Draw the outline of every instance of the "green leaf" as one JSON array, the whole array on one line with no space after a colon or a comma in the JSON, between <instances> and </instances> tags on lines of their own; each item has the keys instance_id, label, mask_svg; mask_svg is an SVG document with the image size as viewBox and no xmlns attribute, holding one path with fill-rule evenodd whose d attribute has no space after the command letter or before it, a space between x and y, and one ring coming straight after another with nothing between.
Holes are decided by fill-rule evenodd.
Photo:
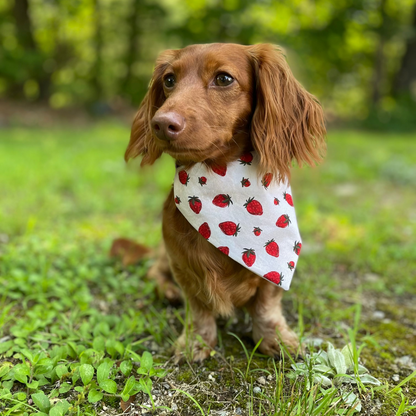
<instances>
[{"instance_id":1,"label":"green leaf","mask_svg":"<svg viewBox=\"0 0 416 416\"><path fill-rule=\"evenodd\" d=\"M117 393L117 385L115 381L111 380L105 380L100 383L99 384L102 389L108 393L115 394Z\"/></svg>"},{"instance_id":2,"label":"green leaf","mask_svg":"<svg viewBox=\"0 0 416 416\"><path fill-rule=\"evenodd\" d=\"M62 401L57 402L51 410L50 409L49 416L62 416L66 414L69 409L70 405L66 400L62 400Z\"/></svg>"},{"instance_id":3,"label":"green leaf","mask_svg":"<svg viewBox=\"0 0 416 416\"><path fill-rule=\"evenodd\" d=\"M13 341L8 341L0 343L0 354L2 354L12 347L13 347L14 344Z\"/></svg>"},{"instance_id":4,"label":"green leaf","mask_svg":"<svg viewBox=\"0 0 416 416\"><path fill-rule=\"evenodd\" d=\"M319 364L313 366L313 371L318 372L325 374L336 375L333 373L335 373L333 369L332 368L325 365Z\"/></svg>"},{"instance_id":5,"label":"green leaf","mask_svg":"<svg viewBox=\"0 0 416 416\"><path fill-rule=\"evenodd\" d=\"M141 378L139 382L143 389L143 391L149 395L151 394L152 384L152 380L148 377L144 378Z\"/></svg>"},{"instance_id":6,"label":"green leaf","mask_svg":"<svg viewBox=\"0 0 416 416\"><path fill-rule=\"evenodd\" d=\"M64 385L63 383L59 389L59 393L62 394L63 394L69 391L72 387L72 385L68 383L65 383Z\"/></svg>"},{"instance_id":7,"label":"green leaf","mask_svg":"<svg viewBox=\"0 0 416 416\"><path fill-rule=\"evenodd\" d=\"M34 359L33 358L32 352L30 350L26 349L22 349L21 351L20 349L20 353L25 357L31 362L33 363Z\"/></svg>"},{"instance_id":8,"label":"green leaf","mask_svg":"<svg viewBox=\"0 0 416 416\"><path fill-rule=\"evenodd\" d=\"M56 373L59 378L60 378L64 377L62 376L68 373L68 369L65 365L61 364L62 365L58 365L55 369Z\"/></svg>"},{"instance_id":9,"label":"green leaf","mask_svg":"<svg viewBox=\"0 0 416 416\"><path fill-rule=\"evenodd\" d=\"M348 344L342 348L341 352L344 357L347 368L353 368L354 364L353 357L352 344L350 343Z\"/></svg>"},{"instance_id":10,"label":"green leaf","mask_svg":"<svg viewBox=\"0 0 416 416\"><path fill-rule=\"evenodd\" d=\"M81 393L85 391L83 390L86 388L79 386L77 386L73 389L76 391Z\"/></svg>"},{"instance_id":11,"label":"green leaf","mask_svg":"<svg viewBox=\"0 0 416 416\"><path fill-rule=\"evenodd\" d=\"M88 395L88 401L91 403L95 403L103 399L103 393L99 391L94 389L95 390L91 390Z\"/></svg>"},{"instance_id":12,"label":"green leaf","mask_svg":"<svg viewBox=\"0 0 416 416\"><path fill-rule=\"evenodd\" d=\"M3 388L10 390L12 389L14 384L13 380L9 380L11 381L3 381L2 384Z\"/></svg>"},{"instance_id":13,"label":"green leaf","mask_svg":"<svg viewBox=\"0 0 416 416\"><path fill-rule=\"evenodd\" d=\"M162 378L166 376L167 372L165 369L158 368L157 370L156 368L154 375L157 377Z\"/></svg>"},{"instance_id":14,"label":"green leaf","mask_svg":"<svg viewBox=\"0 0 416 416\"><path fill-rule=\"evenodd\" d=\"M126 361L122 361L120 365L120 369L123 374L123 375L127 376L131 373L133 366L131 360L124 360Z\"/></svg>"},{"instance_id":15,"label":"green leaf","mask_svg":"<svg viewBox=\"0 0 416 416\"><path fill-rule=\"evenodd\" d=\"M30 374L30 370L28 366L25 364L17 364L13 369L13 374L15 379L20 382L26 384L27 382L27 378Z\"/></svg>"},{"instance_id":16,"label":"green leaf","mask_svg":"<svg viewBox=\"0 0 416 416\"><path fill-rule=\"evenodd\" d=\"M94 369L92 365L88 364L82 364L79 368L80 375L82 380L83 384L86 385L92 380L94 373Z\"/></svg>"},{"instance_id":17,"label":"green leaf","mask_svg":"<svg viewBox=\"0 0 416 416\"><path fill-rule=\"evenodd\" d=\"M17 400L21 401L25 400L27 396L26 397L26 393L22 392L19 392L15 394L14 397L16 397Z\"/></svg>"},{"instance_id":18,"label":"green leaf","mask_svg":"<svg viewBox=\"0 0 416 416\"><path fill-rule=\"evenodd\" d=\"M35 375L39 375L48 373L49 372L53 369L53 364L54 366L53 360L52 360L48 358L42 358L44 359L40 359L35 367L35 372L34 370Z\"/></svg>"},{"instance_id":19,"label":"green leaf","mask_svg":"<svg viewBox=\"0 0 416 416\"><path fill-rule=\"evenodd\" d=\"M321 375L316 375L314 378L314 382L322 384L324 386L332 386L332 382L331 381L328 377Z\"/></svg>"},{"instance_id":20,"label":"green leaf","mask_svg":"<svg viewBox=\"0 0 416 416\"><path fill-rule=\"evenodd\" d=\"M336 370L338 375L339 374L346 374L347 370L347 366L346 365L344 356L339 350L335 349L331 343L328 343L328 352L327 352L330 363Z\"/></svg>"},{"instance_id":21,"label":"green leaf","mask_svg":"<svg viewBox=\"0 0 416 416\"><path fill-rule=\"evenodd\" d=\"M363 384L372 384L377 386L381 385L381 382L379 380L372 376L368 374L363 374L365 375L360 376L360 379Z\"/></svg>"},{"instance_id":22,"label":"green leaf","mask_svg":"<svg viewBox=\"0 0 416 416\"><path fill-rule=\"evenodd\" d=\"M147 351L145 351L142 356L140 364L140 366L144 371L149 372L153 365L153 359L152 354Z\"/></svg>"},{"instance_id":23,"label":"green leaf","mask_svg":"<svg viewBox=\"0 0 416 416\"><path fill-rule=\"evenodd\" d=\"M12 397L12 395L9 389L8 389L5 388L0 390L0 399L3 399L4 400Z\"/></svg>"},{"instance_id":24,"label":"green leaf","mask_svg":"<svg viewBox=\"0 0 416 416\"><path fill-rule=\"evenodd\" d=\"M106 351L105 350L105 341L104 337L100 336L96 337L95 337L93 341L93 346L94 350L102 352Z\"/></svg>"},{"instance_id":25,"label":"green leaf","mask_svg":"<svg viewBox=\"0 0 416 416\"><path fill-rule=\"evenodd\" d=\"M48 413L51 406L48 398L42 390L41 392L37 393L31 395L33 401L38 408L42 411L46 413Z\"/></svg>"},{"instance_id":26,"label":"green leaf","mask_svg":"<svg viewBox=\"0 0 416 416\"><path fill-rule=\"evenodd\" d=\"M358 365L358 374L364 374L368 373L368 369L365 367L359 364Z\"/></svg>"},{"instance_id":27,"label":"green leaf","mask_svg":"<svg viewBox=\"0 0 416 416\"><path fill-rule=\"evenodd\" d=\"M117 355L116 343L115 340L110 338L106 342L106 349L109 355L113 358Z\"/></svg>"},{"instance_id":28,"label":"green leaf","mask_svg":"<svg viewBox=\"0 0 416 416\"><path fill-rule=\"evenodd\" d=\"M121 394L123 400L126 401L127 401L130 396L132 395L131 393L134 388L136 381L133 375L127 381L125 385Z\"/></svg>"},{"instance_id":29,"label":"green leaf","mask_svg":"<svg viewBox=\"0 0 416 416\"><path fill-rule=\"evenodd\" d=\"M356 403L355 410L359 412L360 412L362 407L360 399L352 392L347 392L342 394L342 398L345 403L348 407L351 407L355 405Z\"/></svg>"},{"instance_id":30,"label":"green leaf","mask_svg":"<svg viewBox=\"0 0 416 416\"><path fill-rule=\"evenodd\" d=\"M110 371L113 365L113 363L111 360L110 362L106 361L101 364L100 365L97 370L97 380L99 384L104 381L108 379Z\"/></svg>"},{"instance_id":31,"label":"green leaf","mask_svg":"<svg viewBox=\"0 0 416 416\"><path fill-rule=\"evenodd\" d=\"M7 362L3 362L0 366L0 378L1 378L10 372L10 371L13 366L14 365L10 362L6 361Z\"/></svg>"},{"instance_id":32,"label":"green leaf","mask_svg":"<svg viewBox=\"0 0 416 416\"><path fill-rule=\"evenodd\" d=\"M34 380L30 383L26 383L26 386L31 389L36 390L37 390L39 386L39 382L38 380Z\"/></svg>"},{"instance_id":33,"label":"green leaf","mask_svg":"<svg viewBox=\"0 0 416 416\"><path fill-rule=\"evenodd\" d=\"M120 355L121 356L123 356L125 350L124 346L121 342L117 341L116 340L114 347L116 350Z\"/></svg>"}]
</instances>

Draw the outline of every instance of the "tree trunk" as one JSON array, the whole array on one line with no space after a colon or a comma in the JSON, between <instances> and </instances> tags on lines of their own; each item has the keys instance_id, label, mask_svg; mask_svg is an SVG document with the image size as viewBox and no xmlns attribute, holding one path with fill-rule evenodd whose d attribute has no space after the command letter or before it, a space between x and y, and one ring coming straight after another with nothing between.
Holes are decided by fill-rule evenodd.
<instances>
[{"instance_id":1,"label":"tree trunk","mask_svg":"<svg viewBox=\"0 0 416 416\"><path fill-rule=\"evenodd\" d=\"M13 3L13 13L16 25L16 31L19 44L24 51L33 55L33 56L37 58L32 60L33 64L28 69L31 77L37 82L39 89L39 94L36 100L47 100L50 94L51 74L44 73L43 64L44 58L35 41L33 31L33 26L30 14L30 7L29 0L15 0ZM24 98L24 82L22 82L13 86L14 94L15 97Z\"/></svg>"},{"instance_id":2,"label":"tree trunk","mask_svg":"<svg viewBox=\"0 0 416 416\"><path fill-rule=\"evenodd\" d=\"M18 42L23 50L28 51L36 52L36 45L34 39L31 19L29 13L29 7L28 0L16 0L13 2L12 11L15 21L16 33ZM9 86L8 91L12 98L24 98L24 82L15 81Z\"/></svg>"},{"instance_id":3,"label":"tree trunk","mask_svg":"<svg viewBox=\"0 0 416 416\"><path fill-rule=\"evenodd\" d=\"M379 39L375 55L374 64L374 68L372 86L372 103L375 107L379 102L382 96L382 90L383 84L385 77L385 64L384 47L386 39L385 29L387 21L387 17L385 9L386 0L381 0L380 7L381 20L381 24L379 30Z\"/></svg>"},{"instance_id":4,"label":"tree trunk","mask_svg":"<svg viewBox=\"0 0 416 416\"><path fill-rule=\"evenodd\" d=\"M16 28L17 36L19 42L22 47L27 50L36 50L37 48L34 40L32 24L31 19L29 13L29 5L28 0L15 0L13 7L13 12L16 24Z\"/></svg>"},{"instance_id":5,"label":"tree trunk","mask_svg":"<svg viewBox=\"0 0 416 416\"><path fill-rule=\"evenodd\" d=\"M94 90L94 100L99 101L102 97L103 93L102 88L101 76L102 64L102 53L103 41L102 30L101 13L101 9L100 0L94 0L95 18L95 36L94 40L95 46L95 60L94 65L92 71L92 78L91 82Z\"/></svg>"},{"instance_id":6,"label":"tree trunk","mask_svg":"<svg viewBox=\"0 0 416 416\"><path fill-rule=\"evenodd\" d=\"M411 29L412 30L411 35L408 39L406 45L406 49L401 62L401 65L396 75L393 90L394 95L409 94L411 88L411 84L416 81L416 4L413 13L413 19Z\"/></svg>"},{"instance_id":7,"label":"tree trunk","mask_svg":"<svg viewBox=\"0 0 416 416\"><path fill-rule=\"evenodd\" d=\"M133 76L132 73L132 69L137 57L137 37L139 33L139 25L138 20L141 0L131 0L131 11L128 18L128 44L124 60L127 70L126 75L123 79L121 86L121 92L128 94L128 89L131 84Z\"/></svg>"}]
</instances>

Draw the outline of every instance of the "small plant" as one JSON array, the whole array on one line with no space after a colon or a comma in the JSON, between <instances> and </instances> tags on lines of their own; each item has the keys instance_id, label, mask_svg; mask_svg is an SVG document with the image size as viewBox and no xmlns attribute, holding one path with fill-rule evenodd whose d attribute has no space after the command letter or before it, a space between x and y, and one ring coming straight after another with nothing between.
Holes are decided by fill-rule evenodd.
<instances>
[{"instance_id":1,"label":"small plant","mask_svg":"<svg viewBox=\"0 0 416 416\"><path fill-rule=\"evenodd\" d=\"M352 345L348 344L340 350L335 348L332 344L328 342L327 352L322 350L310 354L306 354L304 363L296 363L291 365L294 371L288 377L295 378L302 375L306 380L306 388L310 389L315 383L325 387L341 387L342 384L359 384L357 385L370 384L376 386L380 386L381 382L377 379L369 374L369 371L365 367L358 363L358 357L354 357ZM342 391L341 397L346 405L351 406L355 405L355 411L361 411L361 405L359 398L351 391Z\"/></svg>"}]
</instances>

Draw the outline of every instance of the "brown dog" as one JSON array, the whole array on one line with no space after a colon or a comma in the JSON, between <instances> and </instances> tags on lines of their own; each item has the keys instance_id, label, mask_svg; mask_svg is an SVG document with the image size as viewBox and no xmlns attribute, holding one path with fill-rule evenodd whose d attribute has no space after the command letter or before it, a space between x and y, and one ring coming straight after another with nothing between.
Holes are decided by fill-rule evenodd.
<instances>
[{"instance_id":1,"label":"brown dog","mask_svg":"<svg viewBox=\"0 0 416 416\"><path fill-rule=\"evenodd\" d=\"M133 123L130 142L126 151L126 159L142 155L142 165L151 164L164 152L170 154L179 165L189 166L202 161L208 166L224 165L235 160L245 151L256 150L260 157L260 175L270 171L278 179L289 178L292 160L311 165L320 160L324 147L325 129L322 110L317 100L298 83L291 72L281 51L270 44L247 46L232 44L191 45L183 49L164 51L158 58L149 90L140 107ZM178 359L183 355L186 345L191 345L194 362L205 359L217 342L216 315L230 316L235 307L247 307L252 317L254 343L262 339L259 350L270 356L280 355L280 340L294 353L299 347L298 338L288 326L282 313L281 302L283 290L251 272L219 251L192 227L176 207L172 189L164 205L163 216L163 235L166 250L161 248L160 258L150 273L172 294L173 287L169 279L170 271L180 286L191 309L193 320L193 337L187 340L184 332L176 344L176 355Z\"/></svg>"}]
</instances>

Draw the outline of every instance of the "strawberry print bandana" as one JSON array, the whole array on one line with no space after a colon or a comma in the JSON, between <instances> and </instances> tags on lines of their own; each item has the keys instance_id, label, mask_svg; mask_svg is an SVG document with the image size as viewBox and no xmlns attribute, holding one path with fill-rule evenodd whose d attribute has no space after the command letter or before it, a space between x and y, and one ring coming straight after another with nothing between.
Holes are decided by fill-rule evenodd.
<instances>
[{"instance_id":1,"label":"strawberry print bandana","mask_svg":"<svg viewBox=\"0 0 416 416\"><path fill-rule=\"evenodd\" d=\"M288 183L272 181L272 174L267 174L260 178L258 172L259 158L255 151L242 155L240 159L225 166L210 169L203 163L199 163L186 170L182 167L177 167L174 183L174 193L176 206L192 226L205 238L222 252L254 273L287 290L290 285L302 245L293 204L291 189Z\"/></svg>"}]
</instances>

